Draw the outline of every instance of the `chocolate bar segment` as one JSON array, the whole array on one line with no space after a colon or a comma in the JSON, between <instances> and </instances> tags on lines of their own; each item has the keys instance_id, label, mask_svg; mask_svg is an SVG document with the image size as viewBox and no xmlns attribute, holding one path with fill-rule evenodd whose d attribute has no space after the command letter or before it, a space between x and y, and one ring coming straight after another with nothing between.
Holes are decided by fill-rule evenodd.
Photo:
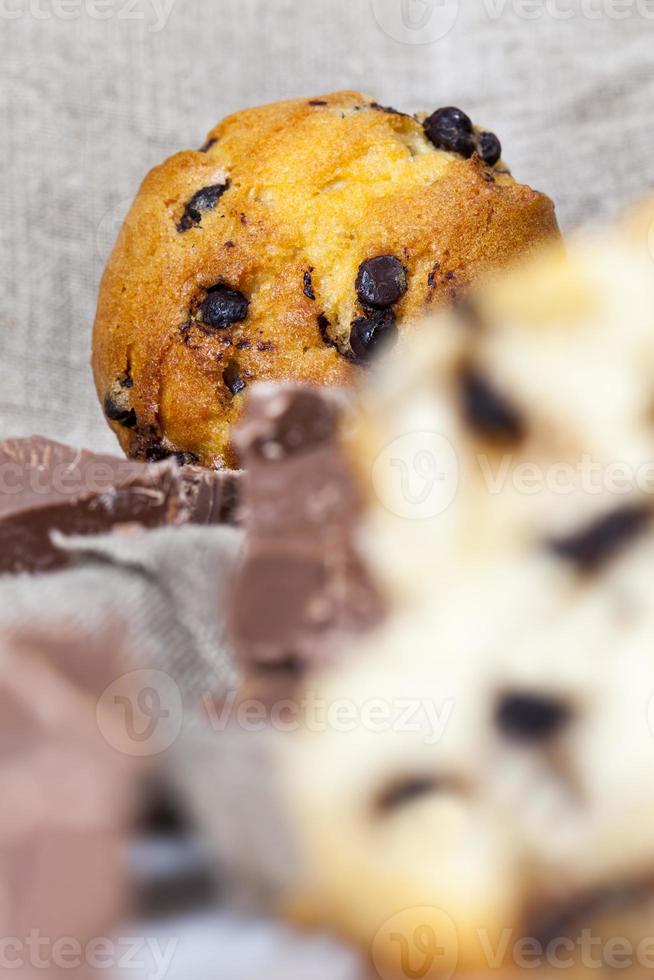
<instances>
[{"instance_id":1,"label":"chocolate bar segment","mask_svg":"<svg viewBox=\"0 0 654 980\"><path fill-rule=\"evenodd\" d=\"M337 645L337 638L370 628L381 616L383 604L355 546L354 535L362 507L351 468L340 443L339 432L344 403L341 393L298 385L259 385L252 388L243 424L236 435L237 447L244 464L243 489L246 553L232 593L229 623L234 648L246 672L272 675L277 671L294 674L330 656Z\"/></svg>"},{"instance_id":2,"label":"chocolate bar segment","mask_svg":"<svg viewBox=\"0 0 654 980\"><path fill-rule=\"evenodd\" d=\"M38 630L0 631L0 779L2 786L2 818L0 822L0 877L7 900L3 907L3 937L12 937L6 958L12 976L27 980L40 973L61 980L67 976L88 980L100 972L92 969L84 954L97 937L110 936L129 913L128 871L124 857L142 763L137 759L115 750L99 730L95 710L105 684L117 678L126 667L120 632L99 628L91 635L55 621L42 623ZM119 705L106 705L118 728L123 721ZM67 944L68 957L58 955L63 944ZM29 941L38 935L38 949Z\"/></svg>"},{"instance_id":3,"label":"chocolate bar segment","mask_svg":"<svg viewBox=\"0 0 654 980\"><path fill-rule=\"evenodd\" d=\"M190 524L236 523L239 474L231 471L211 471L193 467L180 467L174 459L148 464L76 449L37 436L26 439L9 439L0 444L0 573L49 572L66 566L69 557L52 542L52 531L78 536L107 533L126 525L137 525L145 529Z\"/></svg>"}]
</instances>

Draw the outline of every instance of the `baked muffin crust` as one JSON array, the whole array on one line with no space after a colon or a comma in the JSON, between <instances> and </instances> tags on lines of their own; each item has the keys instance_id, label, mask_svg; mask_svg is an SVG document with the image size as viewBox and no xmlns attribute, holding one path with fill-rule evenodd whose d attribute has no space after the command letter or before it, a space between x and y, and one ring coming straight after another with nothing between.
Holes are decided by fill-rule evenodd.
<instances>
[{"instance_id":1,"label":"baked muffin crust","mask_svg":"<svg viewBox=\"0 0 654 980\"><path fill-rule=\"evenodd\" d=\"M386 109L358 92L342 92L315 99L303 99L250 109L228 117L213 130L202 150L178 153L148 174L123 226L102 281L94 330L93 367L98 393L110 423L127 455L153 459L174 453L213 467L237 464L230 436L250 384L256 380L290 380L330 386L351 384L377 347L399 340L425 311L455 301L472 280L508 263L558 232L552 202L545 196L515 182L500 159L491 167L480 156L489 146L495 160L499 141L476 129L466 135L465 154L441 148L464 113L421 119ZM395 296L392 283L366 280L368 292L394 302L381 306L365 305L365 263L378 258L377 275L395 275Z\"/></svg>"}]
</instances>

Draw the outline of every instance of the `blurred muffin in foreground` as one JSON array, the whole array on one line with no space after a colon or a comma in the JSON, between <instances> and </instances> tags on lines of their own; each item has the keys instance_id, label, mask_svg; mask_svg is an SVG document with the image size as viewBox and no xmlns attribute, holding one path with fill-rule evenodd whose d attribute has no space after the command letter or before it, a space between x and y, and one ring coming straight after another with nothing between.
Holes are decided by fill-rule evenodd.
<instances>
[{"instance_id":1,"label":"blurred muffin in foreground","mask_svg":"<svg viewBox=\"0 0 654 980\"><path fill-rule=\"evenodd\" d=\"M351 457L369 508L364 515L363 553L389 604L385 624L340 650L340 663L308 679L304 695L325 708L330 725L306 718L302 732L278 738L279 760L299 844L301 873L286 892L290 914L303 923L326 926L366 948L381 976L449 976L521 975L523 970L559 971L564 953L566 977L613 976L620 936L621 970L629 976L647 976L654 897L654 772L652 635L654 519L654 262L635 221L629 230L572 244L568 255L546 254L478 294L463 308L427 325L403 358L389 358L367 392L353 425Z\"/></svg>"},{"instance_id":2,"label":"blurred muffin in foreground","mask_svg":"<svg viewBox=\"0 0 654 980\"><path fill-rule=\"evenodd\" d=\"M475 126L466 114L450 106L419 119L381 106L358 92L344 92L246 110L226 119L214 129L202 150L181 152L149 173L126 220L102 281L95 327L93 363L97 389L108 420L128 455L151 460L169 456L218 467L237 463L230 432L241 411L246 389L254 380L290 380L326 385L350 385L377 350L396 341L423 312L455 301L477 277L503 266L558 233L552 202L547 197L515 182L502 162L498 137Z\"/></svg>"},{"instance_id":3,"label":"blurred muffin in foreground","mask_svg":"<svg viewBox=\"0 0 654 980\"><path fill-rule=\"evenodd\" d=\"M638 220L627 228L575 240L566 251L551 249L476 292L461 307L427 323L401 359L393 355L381 366L379 379L364 392L362 410L353 425L351 457L370 507L366 540L376 567L389 576L391 590L413 595L423 582L429 589L435 561L454 544L484 562L497 546L520 555L547 540L565 542L605 517L607 536L629 535L633 501L654 487L654 260ZM589 543L586 564L593 566L595 550ZM461 508L467 509L466 521L458 521Z\"/></svg>"},{"instance_id":4,"label":"blurred muffin in foreground","mask_svg":"<svg viewBox=\"0 0 654 980\"><path fill-rule=\"evenodd\" d=\"M654 268L641 239L619 232L572 246L568 258L547 255L427 326L402 357L388 360L345 426L350 463L329 466L334 481L358 472L363 506L338 510L347 495L330 486L325 501L305 493L303 512L284 483L300 494L299 472L320 452L323 461L344 450L331 412L290 412L292 402L271 390L250 419L247 444L263 458L250 488L267 508L265 526L246 527L251 555L265 558L267 582L277 576L277 643L260 650L241 630L241 649L252 658L273 694L269 728L250 733L236 725L234 739L259 753L259 763L241 767L251 781L266 775L266 801L252 809L252 795L231 798L234 808L218 830L215 801L206 824L231 863L254 864L275 909L303 927L325 929L360 948L382 978L520 976L527 970L570 977L649 975L654 861L653 615L654 505L652 474L654 363ZM350 616L346 558L359 528L358 554L385 607L364 625ZM288 606L280 600L289 555L309 570L327 566L322 596L311 587L304 619L290 601L304 596L286 573ZM263 837L276 818L283 824L283 846L261 858L246 836ZM315 655L334 618L331 657ZM225 795L214 764L210 791L214 801ZM288 507L283 536L272 518ZM433 498L425 492L431 479L446 490ZM449 484L447 446L459 473ZM301 524L303 550L291 532Z\"/></svg>"}]
</instances>

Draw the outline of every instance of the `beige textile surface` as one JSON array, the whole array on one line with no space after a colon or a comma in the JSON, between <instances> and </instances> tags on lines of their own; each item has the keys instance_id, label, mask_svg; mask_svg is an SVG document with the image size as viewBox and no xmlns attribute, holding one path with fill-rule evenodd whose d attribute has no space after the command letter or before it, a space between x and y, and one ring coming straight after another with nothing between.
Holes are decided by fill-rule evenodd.
<instances>
[{"instance_id":1,"label":"beige textile surface","mask_svg":"<svg viewBox=\"0 0 654 980\"><path fill-rule=\"evenodd\" d=\"M500 135L516 175L556 198L563 228L612 215L654 186L654 137L650 123L654 93L654 0L68 0L0 0L0 436L40 433L93 448L113 449L116 443L101 419L88 369L89 339L101 269L130 198L147 170L175 150L201 145L206 131L226 113L251 104L348 87L362 88L383 103L411 110L456 103Z\"/></svg>"},{"instance_id":2,"label":"beige textile surface","mask_svg":"<svg viewBox=\"0 0 654 980\"><path fill-rule=\"evenodd\" d=\"M352 87L367 91L381 102L412 111L456 103L500 135L515 176L554 196L563 228L610 217L654 187L654 138L650 113L654 100L654 0L372 0L0 0L0 436L42 434L95 449L116 450L115 441L101 418L87 365L98 280L122 217L146 170L179 149L200 146L208 129L225 113L258 103ZM253 925L213 920L183 943L171 977L212 977L217 941L223 977L317 977L321 966L330 980L356 975L349 961L339 964L311 944L307 950L277 931L252 934ZM96 574L125 581L135 631L147 619L150 641L165 629L166 649L175 649L171 635L201 651L214 638L191 634L152 615L152 602L162 604L159 592L144 576L137 577L147 596L110 563L69 573L91 594ZM179 566L199 575L202 547L209 563L222 557L202 530L197 542L192 529L176 537L176 548L192 548L194 561ZM24 601L32 609L40 594L22 582L5 583L0 605L18 615ZM46 584L45 610L59 607L64 578ZM176 596L195 596L175 572ZM215 601L212 573L210 597L199 590L196 601ZM167 600L163 604L167 617L178 613ZM117 587L109 605L123 595ZM180 954L188 949L192 968Z\"/></svg>"}]
</instances>

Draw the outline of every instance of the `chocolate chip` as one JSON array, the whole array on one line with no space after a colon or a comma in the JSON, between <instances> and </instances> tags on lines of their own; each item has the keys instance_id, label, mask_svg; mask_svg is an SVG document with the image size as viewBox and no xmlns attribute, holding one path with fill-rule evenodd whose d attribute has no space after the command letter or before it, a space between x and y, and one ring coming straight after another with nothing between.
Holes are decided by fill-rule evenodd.
<instances>
[{"instance_id":1,"label":"chocolate chip","mask_svg":"<svg viewBox=\"0 0 654 980\"><path fill-rule=\"evenodd\" d=\"M177 451L172 453L172 455L176 460L179 466L194 465L199 465L199 457L194 453Z\"/></svg>"},{"instance_id":2,"label":"chocolate chip","mask_svg":"<svg viewBox=\"0 0 654 980\"><path fill-rule=\"evenodd\" d=\"M224 243L224 248L227 249L231 249L235 247L235 243L231 240L229 240Z\"/></svg>"},{"instance_id":3,"label":"chocolate chip","mask_svg":"<svg viewBox=\"0 0 654 980\"><path fill-rule=\"evenodd\" d=\"M267 351L274 351L274 344L269 341L262 341L257 343L257 349L262 352Z\"/></svg>"},{"instance_id":4,"label":"chocolate chip","mask_svg":"<svg viewBox=\"0 0 654 980\"><path fill-rule=\"evenodd\" d=\"M376 102L370 103L370 108L380 112L392 115L409 118L413 118L413 117L390 106L383 106Z\"/></svg>"},{"instance_id":5,"label":"chocolate chip","mask_svg":"<svg viewBox=\"0 0 654 980\"><path fill-rule=\"evenodd\" d=\"M158 462L174 458L179 466L192 465L197 465L199 462L199 457L194 453L168 449L160 442L156 442L150 444L145 451L145 457L148 462Z\"/></svg>"},{"instance_id":6,"label":"chocolate chip","mask_svg":"<svg viewBox=\"0 0 654 980\"><path fill-rule=\"evenodd\" d=\"M327 104L329 103L323 100L316 99L308 101L308 104L316 107L325 106L329 105Z\"/></svg>"},{"instance_id":7,"label":"chocolate chip","mask_svg":"<svg viewBox=\"0 0 654 980\"><path fill-rule=\"evenodd\" d=\"M350 345L355 360L362 363L369 360L394 344L397 338L397 328L395 316L391 310L372 311L369 315L356 319L352 324L350 336Z\"/></svg>"},{"instance_id":8,"label":"chocolate chip","mask_svg":"<svg viewBox=\"0 0 654 980\"><path fill-rule=\"evenodd\" d=\"M413 776L409 775L391 783L383 789L375 801L374 809L376 813L383 815L389 814L420 799L440 792L444 787L438 779L431 775L424 775Z\"/></svg>"},{"instance_id":9,"label":"chocolate chip","mask_svg":"<svg viewBox=\"0 0 654 980\"><path fill-rule=\"evenodd\" d=\"M225 329L236 323L246 319L249 309L249 302L242 293L223 284L218 284L208 290L208 295L199 307L203 326L212 329Z\"/></svg>"},{"instance_id":10,"label":"chocolate chip","mask_svg":"<svg viewBox=\"0 0 654 980\"><path fill-rule=\"evenodd\" d=\"M428 275L428 279L427 280L429 288L432 289L435 287L436 281L436 276L440 268L440 262L435 262L435 263Z\"/></svg>"},{"instance_id":11,"label":"chocolate chip","mask_svg":"<svg viewBox=\"0 0 654 980\"><path fill-rule=\"evenodd\" d=\"M400 260L391 255L382 255L363 261L359 268L356 283L357 294L361 303L365 306L381 309L391 306L400 299L407 289L407 280L406 271Z\"/></svg>"},{"instance_id":12,"label":"chocolate chip","mask_svg":"<svg viewBox=\"0 0 654 980\"><path fill-rule=\"evenodd\" d=\"M503 442L519 442L525 434L525 427L521 416L511 403L495 390L483 376L473 369L469 369L464 372L462 380L463 411L467 422L477 434L492 441Z\"/></svg>"},{"instance_id":13,"label":"chocolate chip","mask_svg":"<svg viewBox=\"0 0 654 980\"><path fill-rule=\"evenodd\" d=\"M315 300L315 294L312 283L312 275L313 267L304 272L304 286L303 291L305 296L311 300Z\"/></svg>"},{"instance_id":14,"label":"chocolate chip","mask_svg":"<svg viewBox=\"0 0 654 980\"><path fill-rule=\"evenodd\" d=\"M645 530L652 520L652 510L644 505L632 505L615 510L593 522L588 526L568 536L551 540L548 545L557 556L573 563L582 571L591 571L620 552Z\"/></svg>"},{"instance_id":15,"label":"chocolate chip","mask_svg":"<svg viewBox=\"0 0 654 980\"><path fill-rule=\"evenodd\" d=\"M242 339L235 344L236 349L241 350L249 349L250 345L250 341L247 339Z\"/></svg>"},{"instance_id":16,"label":"chocolate chip","mask_svg":"<svg viewBox=\"0 0 654 980\"><path fill-rule=\"evenodd\" d=\"M331 324L329 320L324 313L320 313L317 318L318 325L321 337L324 344L329 347L334 347L335 343L328 334L328 330Z\"/></svg>"},{"instance_id":17,"label":"chocolate chip","mask_svg":"<svg viewBox=\"0 0 654 980\"><path fill-rule=\"evenodd\" d=\"M282 656L279 660L267 661L255 661L251 666L251 670L260 675L267 677L281 675L293 679L301 678L305 671L306 665L298 654L290 653Z\"/></svg>"},{"instance_id":18,"label":"chocolate chip","mask_svg":"<svg viewBox=\"0 0 654 980\"><path fill-rule=\"evenodd\" d=\"M145 453L145 457L148 462L156 462L168 459L172 454L172 452L164 447L162 443L158 442L154 442L147 446Z\"/></svg>"},{"instance_id":19,"label":"chocolate chip","mask_svg":"<svg viewBox=\"0 0 654 980\"><path fill-rule=\"evenodd\" d=\"M218 142L217 138L209 138L201 148L200 148L199 152L206 153Z\"/></svg>"},{"instance_id":20,"label":"chocolate chip","mask_svg":"<svg viewBox=\"0 0 654 980\"><path fill-rule=\"evenodd\" d=\"M229 362L222 375L224 383L234 396L240 393L246 386L246 382L241 378L239 364L233 360Z\"/></svg>"},{"instance_id":21,"label":"chocolate chip","mask_svg":"<svg viewBox=\"0 0 654 980\"><path fill-rule=\"evenodd\" d=\"M460 154L466 158L471 157L475 150L475 145L473 137L473 125L471 119L461 110L455 107L445 107L437 110L424 121L423 125L427 136L436 147Z\"/></svg>"},{"instance_id":22,"label":"chocolate chip","mask_svg":"<svg viewBox=\"0 0 654 980\"><path fill-rule=\"evenodd\" d=\"M145 454L147 462L154 463L174 459L180 467L187 465L198 465L199 459L195 454L169 450L159 444L149 447Z\"/></svg>"},{"instance_id":23,"label":"chocolate chip","mask_svg":"<svg viewBox=\"0 0 654 980\"><path fill-rule=\"evenodd\" d=\"M137 416L130 403L130 399L127 393L133 386L132 376L126 375L114 382L106 394L103 402L104 413L107 419L129 429L135 428L137 424Z\"/></svg>"},{"instance_id":24,"label":"chocolate chip","mask_svg":"<svg viewBox=\"0 0 654 980\"><path fill-rule=\"evenodd\" d=\"M500 160L502 152L501 144L497 136L491 132L482 132L478 138L478 146L479 154L487 165L493 166Z\"/></svg>"},{"instance_id":25,"label":"chocolate chip","mask_svg":"<svg viewBox=\"0 0 654 980\"><path fill-rule=\"evenodd\" d=\"M502 735L509 739L531 744L547 742L560 733L571 719L572 714L569 706L564 702L550 696L534 693L511 693L501 696L495 715L495 723Z\"/></svg>"},{"instance_id":26,"label":"chocolate chip","mask_svg":"<svg viewBox=\"0 0 654 980\"><path fill-rule=\"evenodd\" d=\"M224 183L212 185L203 188L196 192L190 200L186 203L183 215L177 226L178 232L183 233L201 224L202 218L202 212L214 209L218 201L229 187L229 180Z\"/></svg>"}]
</instances>

